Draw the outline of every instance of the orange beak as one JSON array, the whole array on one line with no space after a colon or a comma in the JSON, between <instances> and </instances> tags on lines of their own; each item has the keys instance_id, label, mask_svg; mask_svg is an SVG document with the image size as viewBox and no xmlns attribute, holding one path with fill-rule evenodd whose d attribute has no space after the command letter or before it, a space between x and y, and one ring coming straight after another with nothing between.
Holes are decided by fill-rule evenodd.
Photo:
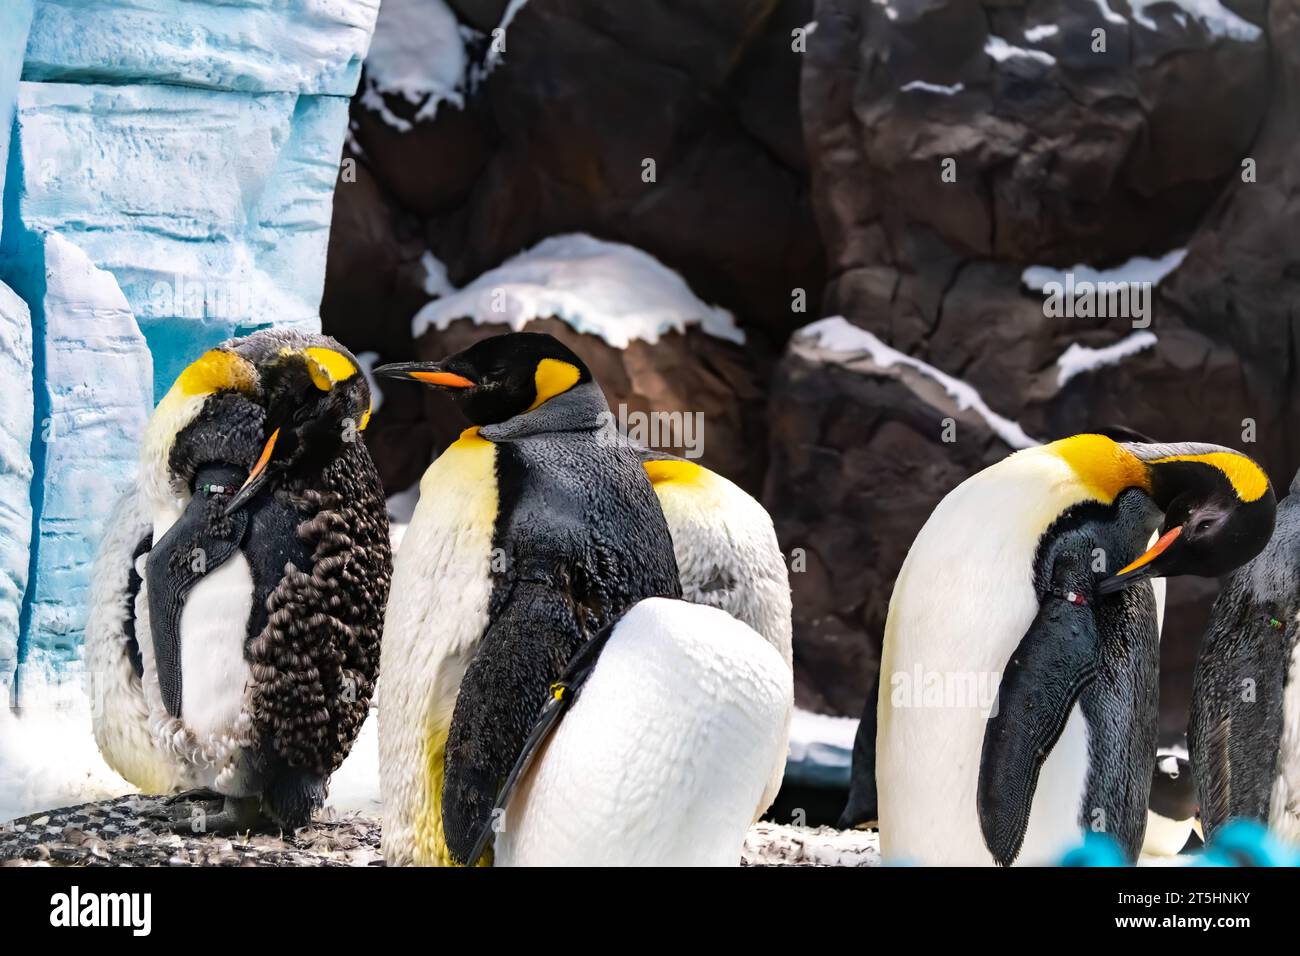
<instances>
[{"instance_id":1,"label":"orange beak","mask_svg":"<svg viewBox=\"0 0 1300 956\"><path fill-rule=\"evenodd\" d=\"M1124 568L1117 572L1117 576L1126 574L1148 564L1166 550L1179 536L1182 530L1182 526L1176 526L1162 536L1145 552Z\"/></svg>"},{"instance_id":2,"label":"orange beak","mask_svg":"<svg viewBox=\"0 0 1300 956\"><path fill-rule=\"evenodd\" d=\"M456 388L466 388L473 387L475 383L467 378L452 372L438 371L433 372L423 371L412 371L408 375L413 379L429 384L440 386Z\"/></svg>"},{"instance_id":3,"label":"orange beak","mask_svg":"<svg viewBox=\"0 0 1300 956\"><path fill-rule=\"evenodd\" d=\"M224 513L228 515L237 510L257 493L263 481L265 470L271 458L279 433L279 428L276 428L268 438L260 455L242 486L227 505Z\"/></svg>"}]
</instances>

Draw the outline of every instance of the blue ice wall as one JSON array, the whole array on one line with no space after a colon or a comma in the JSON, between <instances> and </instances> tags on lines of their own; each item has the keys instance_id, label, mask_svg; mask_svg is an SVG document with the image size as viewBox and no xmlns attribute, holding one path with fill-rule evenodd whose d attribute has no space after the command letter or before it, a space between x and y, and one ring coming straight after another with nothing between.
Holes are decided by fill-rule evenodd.
<instances>
[{"instance_id":1,"label":"blue ice wall","mask_svg":"<svg viewBox=\"0 0 1300 956\"><path fill-rule=\"evenodd\" d=\"M0 178L4 196L0 241L0 375L21 384L0 405L0 684L41 685L78 660L91 562L105 515L133 473L139 436L153 402L195 354L238 331L271 325L317 327L332 204L347 116L378 9L378 0L35 0L0 2Z\"/></svg>"}]
</instances>

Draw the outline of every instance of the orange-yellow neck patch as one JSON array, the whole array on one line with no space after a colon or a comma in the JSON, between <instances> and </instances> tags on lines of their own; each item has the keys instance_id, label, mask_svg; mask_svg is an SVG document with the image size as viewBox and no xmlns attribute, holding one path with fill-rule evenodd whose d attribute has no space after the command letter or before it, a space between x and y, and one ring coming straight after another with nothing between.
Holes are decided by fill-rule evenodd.
<instances>
[{"instance_id":1,"label":"orange-yellow neck patch","mask_svg":"<svg viewBox=\"0 0 1300 956\"><path fill-rule=\"evenodd\" d=\"M176 380L172 388L187 396L206 395L224 389L251 392L257 388L257 372L251 363L232 352L220 349L213 349L206 352L186 368Z\"/></svg>"},{"instance_id":2,"label":"orange-yellow neck patch","mask_svg":"<svg viewBox=\"0 0 1300 956\"><path fill-rule=\"evenodd\" d=\"M1103 503L1110 504L1123 491L1129 488L1138 488L1151 492L1151 480L1148 466L1116 442L1102 435L1084 434L1052 442L1047 448L1066 461L1092 494Z\"/></svg>"},{"instance_id":3,"label":"orange-yellow neck patch","mask_svg":"<svg viewBox=\"0 0 1300 956\"><path fill-rule=\"evenodd\" d=\"M652 483L657 486L668 483L693 483L701 480L704 469L700 466L688 461L666 459L662 460L652 460L643 462L643 466Z\"/></svg>"}]
</instances>

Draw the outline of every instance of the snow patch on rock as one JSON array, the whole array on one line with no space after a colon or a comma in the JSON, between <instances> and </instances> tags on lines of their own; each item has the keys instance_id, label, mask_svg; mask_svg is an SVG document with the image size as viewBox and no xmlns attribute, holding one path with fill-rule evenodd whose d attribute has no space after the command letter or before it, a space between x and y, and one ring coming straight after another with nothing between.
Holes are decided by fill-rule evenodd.
<instances>
[{"instance_id":1,"label":"snow patch on rock","mask_svg":"<svg viewBox=\"0 0 1300 956\"><path fill-rule=\"evenodd\" d=\"M1154 287L1182 264L1188 252L1185 248L1175 249L1156 259L1138 256L1110 269L1097 269L1080 263L1064 271L1050 266L1030 266L1023 270L1021 280L1024 285L1035 291L1042 291L1048 283L1054 282L1064 286L1067 278L1067 273L1073 275L1075 285L1085 281L1096 283L1149 283Z\"/></svg>"},{"instance_id":2,"label":"snow patch on rock","mask_svg":"<svg viewBox=\"0 0 1300 956\"><path fill-rule=\"evenodd\" d=\"M900 352L885 344L869 331L853 325L840 315L819 320L804 327L796 333L799 338L821 349L849 356L867 356L875 365L884 368L899 364L912 368L941 385L947 394L955 400L959 410L974 410L1006 444L1015 449L1031 447L1040 443L1027 435L1018 423L991 410L973 386L952 377L925 362Z\"/></svg>"},{"instance_id":3,"label":"snow patch on rock","mask_svg":"<svg viewBox=\"0 0 1300 956\"><path fill-rule=\"evenodd\" d=\"M1225 7L1219 0L1128 0L1134 20L1145 28L1155 31L1159 29L1158 24L1146 11L1150 7L1160 5L1176 5L1184 12L1200 21L1211 35L1217 38L1226 38L1242 42L1253 42L1262 36L1261 29Z\"/></svg>"},{"instance_id":4,"label":"snow patch on rock","mask_svg":"<svg viewBox=\"0 0 1300 956\"><path fill-rule=\"evenodd\" d=\"M960 92L964 89L964 84L959 82L953 85L942 85L918 80L914 80L900 87L901 92L923 91L941 95L950 96Z\"/></svg>"},{"instance_id":5,"label":"snow patch on rock","mask_svg":"<svg viewBox=\"0 0 1300 956\"><path fill-rule=\"evenodd\" d=\"M557 317L578 332L598 336L613 348L624 348L637 339L653 344L665 333L696 326L713 336L743 345L744 335L728 310L708 305L694 295L682 277L647 253L627 245L599 240L583 233L550 237L482 275L461 289L425 305L413 318L412 333L417 338L431 328L444 331L455 319L468 318L479 324L503 324L518 332L535 319Z\"/></svg>"},{"instance_id":6,"label":"snow patch on rock","mask_svg":"<svg viewBox=\"0 0 1300 956\"><path fill-rule=\"evenodd\" d=\"M1023 32L1026 40L1032 43L1036 43L1059 33L1059 26L1052 24L1044 24L1027 29Z\"/></svg>"},{"instance_id":7,"label":"snow patch on rock","mask_svg":"<svg viewBox=\"0 0 1300 956\"><path fill-rule=\"evenodd\" d=\"M1138 331L1117 342L1105 347L1095 348L1072 343L1057 360L1058 372L1057 384L1060 388L1077 375L1095 371L1103 367L1117 364L1125 358L1154 346L1158 340L1152 332Z\"/></svg>"},{"instance_id":8,"label":"snow patch on rock","mask_svg":"<svg viewBox=\"0 0 1300 956\"><path fill-rule=\"evenodd\" d=\"M433 120L441 102L449 102L458 108L463 107L468 62L462 28L455 15L442 0L383 0L366 61L366 88L362 94L362 104L380 115L386 123L401 132L409 131L415 124L392 113L384 102L383 93L398 96L417 108L414 122Z\"/></svg>"},{"instance_id":9,"label":"snow patch on rock","mask_svg":"<svg viewBox=\"0 0 1300 956\"><path fill-rule=\"evenodd\" d=\"M984 52L999 63L1012 59L1031 59L1047 65L1052 65L1056 63L1056 58L1042 51L1027 49L1010 44L1004 38L993 35L988 38L984 47Z\"/></svg>"}]
</instances>

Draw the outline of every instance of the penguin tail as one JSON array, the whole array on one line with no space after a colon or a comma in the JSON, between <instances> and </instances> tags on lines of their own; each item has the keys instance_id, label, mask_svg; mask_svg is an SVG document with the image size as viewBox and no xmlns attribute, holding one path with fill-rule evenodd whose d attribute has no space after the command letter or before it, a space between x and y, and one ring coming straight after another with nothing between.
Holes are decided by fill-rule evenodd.
<instances>
[{"instance_id":1,"label":"penguin tail","mask_svg":"<svg viewBox=\"0 0 1300 956\"><path fill-rule=\"evenodd\" d=\"M323 806L327 791L326 779L308 769L284 766L274 774L263 792L263 808L286 831L296 830L309 825L313 813Z\"/></svg>"}]
</instances>

